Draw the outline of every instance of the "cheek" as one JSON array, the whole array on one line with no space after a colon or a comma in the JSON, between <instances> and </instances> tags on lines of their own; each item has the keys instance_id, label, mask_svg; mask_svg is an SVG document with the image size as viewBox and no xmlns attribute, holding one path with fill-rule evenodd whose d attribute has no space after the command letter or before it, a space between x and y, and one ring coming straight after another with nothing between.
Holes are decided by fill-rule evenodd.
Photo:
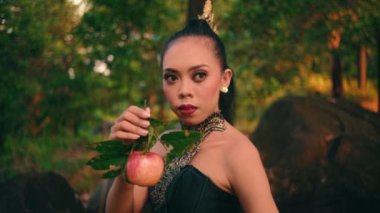
<instances>
[{"instance_id":1,"label":"cheek","mask_svg":"<svg viewBox=\"0 0 380 213\"><path fill-rule=\"evenodd\" d=\"M220 86L219 84L215 83L213 84L209 84L207 87L201 88L199 92L198 91L198 95L202 97L202 99L207 100L217 100L219 96Z\"/></svg>"},{"instance_id":2,"label":"cheek","mask_svg":"<svg viewBox=\"0 0 380 213\"><path fill-rule=\"evenodd\" d=\"M172 105L174 98L173 89L170 89L170 87L163 85L163 92L166 98L170 105Z\"/></svg>"},{"instance_id":3,"label":"cheek","mask_svg":"<svg viewBox=\"0 0 380 213\"><path fill-rule=\"evenodd\" d=\"M221 85L219 82L220 80L217 78L213 79L210 79L206 85L205 83L205 88L203 88L204 94L211 95L215 96L215 94L219 94L220 89Z\"/></svg>"}]
</instances>

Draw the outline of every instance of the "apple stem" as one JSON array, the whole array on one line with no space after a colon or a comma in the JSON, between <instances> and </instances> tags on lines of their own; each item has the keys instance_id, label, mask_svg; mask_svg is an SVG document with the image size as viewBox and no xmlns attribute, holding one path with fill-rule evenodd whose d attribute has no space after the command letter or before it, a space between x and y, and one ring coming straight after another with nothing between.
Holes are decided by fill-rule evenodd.
<instances>
[{"instance_id":1,"label":"apple stem","mask_svg":"<svg viewBox=\"0 0 380 213\"><path fill-rule=\"evenodd\" d=\"M158 136L157 132L153 126L150 126L148 132L148 140L144 142L144 148L143 152L146 153L150 151L150 150L154 145L158 137Z\"/></svg>"},{"instance_id":2,"label":"apple stem","mask_svg":"<svg viewBox=\"0 0 380 213\"><path fill-rule=\"evenodd\" d=\"M149 127L148 132L148 141L144 141L144 146L143 153L145 154L149 151L150 147L151 135L151 131L152 127ZM147 107L147 101L148 100L144 99L144 109L148 108Z\"/></svg>"},{"instance_id":3,"label":"apple stem","mask_svg":"<svg viewBox=\"0 0 380 213\"><path fill-rule=\"evenodd\" d=\"M130 156L132 152L133 152L136 145L134 142L132 145L132 147L129 154Z\"/></svg>"}]
</instances>

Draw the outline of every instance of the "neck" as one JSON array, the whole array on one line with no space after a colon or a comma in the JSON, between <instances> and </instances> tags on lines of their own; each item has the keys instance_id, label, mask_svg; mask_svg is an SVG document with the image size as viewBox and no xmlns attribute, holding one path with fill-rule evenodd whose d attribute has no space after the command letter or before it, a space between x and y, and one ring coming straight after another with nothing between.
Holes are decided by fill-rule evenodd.
<instances>
[{"instance_id":1,"label":"neck","mask_svg":"<svg viewBox=\"0 0 380 213\"><path fill-rule=\"evenodd\" d=\"M212 132L215 131L223 132L226 128L225 124L225 120L223 116L220 112L214 112L202 122L197 125L193 126L188 126L184 124L181 124L183 130L189 130L198 131L202 133L202 140Z\"/></svg>"}]
</instances>

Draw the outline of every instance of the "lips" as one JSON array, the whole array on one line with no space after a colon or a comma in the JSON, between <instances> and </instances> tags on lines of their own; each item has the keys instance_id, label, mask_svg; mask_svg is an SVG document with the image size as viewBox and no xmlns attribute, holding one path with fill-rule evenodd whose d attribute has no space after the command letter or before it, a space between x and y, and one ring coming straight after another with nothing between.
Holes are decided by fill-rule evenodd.
<instances>
[{"instance_id":1,"label":"lips","mask_svg":"<svg viewBox=\"0 0 380 213\"><path fill-rule=\"evenodd\" d=\"M190 104L182 104L184 105L180 105L178 108L179 113L184 116L189 116L193 114L197 109L198 108Z\"/></svg>"}]
</instances>

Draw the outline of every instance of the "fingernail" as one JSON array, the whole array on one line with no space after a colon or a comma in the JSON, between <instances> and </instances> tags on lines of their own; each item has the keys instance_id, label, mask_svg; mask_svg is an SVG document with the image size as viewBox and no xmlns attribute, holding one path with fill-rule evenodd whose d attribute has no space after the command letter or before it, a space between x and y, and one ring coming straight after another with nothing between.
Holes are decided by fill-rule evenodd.
<instances>
[{"instance_id":1,"label":"fingernail","mask_svg":"<svg viewBox=\"0 0 380 213\"><path fill-rule=\"evenodd\" d=\"M150 123L149 121L142 121L142 127L149 127Z\"/></svg>"},{"instance_id":2,"label":"fingernail","mask_svg":"<svg viewBox=\"0 0 380 213\"><path fill-rule=\"evenodd\" d=\"M146 116L149 117L150 117L150 108L148 106L146 109L145 107Z\"/></svg>"},{"instance_id":3,"label":"fingernail","mask_svg":"<svg viewBox=\"0 0 380 213\"><path fill-rule=\"evenodd\" d=\"M146 130L141 130L140 133L141 135L146 136L148 133L148 131Z\"/></svg>"}]
</instances>

